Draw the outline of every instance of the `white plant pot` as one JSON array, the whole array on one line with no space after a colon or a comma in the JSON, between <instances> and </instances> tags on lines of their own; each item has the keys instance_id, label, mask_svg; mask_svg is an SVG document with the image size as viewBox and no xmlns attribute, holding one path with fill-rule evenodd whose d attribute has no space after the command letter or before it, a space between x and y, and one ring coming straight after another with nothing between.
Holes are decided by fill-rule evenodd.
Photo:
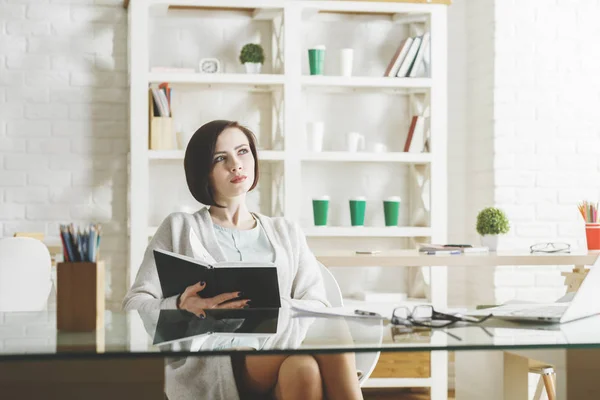
<instances>
[{"instance_id":1,"label":"white plant pot","mask_svg":"<svg viewBox=\"0 0 600 400\"><path fill-rule=\"evenodd\" d=\"M247 62L243 64L245 66L246 72L246 73L251 74L259 74L261 71L262 64L260 63L249 63Z\"/></svg>"},{"instance_id":2,"label":"white plant pot","mask_svg":"<svg viewBox=\"0 0 600 400\"><path fill-rule=\"evenodd\" d=\"M497 251L499 235L484 235L479 237L481 237L481 242L482 246L485 246L489 248L489 251Z\"/></svg>"}]
</instances>

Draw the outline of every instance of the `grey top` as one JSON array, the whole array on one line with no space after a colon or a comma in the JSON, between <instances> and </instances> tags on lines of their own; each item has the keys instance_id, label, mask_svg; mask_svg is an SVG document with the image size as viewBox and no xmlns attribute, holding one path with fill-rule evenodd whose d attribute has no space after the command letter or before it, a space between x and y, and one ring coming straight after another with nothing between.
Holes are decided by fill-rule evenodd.
<instances>
[{"instance_id":1,"label":"grey top","mask_svg":"<svg viewBox=\"0 0 600 400\"><path fill-rule=\"evenodd\" d=\"M123 308L127 310L153 311L160 309L176 309L176 295L168 298L163 297L153 254L153 249L162 249L204 260L211 263L228 261L225 252L216 236L213 221L206 206L194 214L180 213L170 214L161 224L148 246L134 282L123 301ZM282 302L282 307L298 304L306 307L322 307L329 306L321 273L321 267L309 248L304 235L298 224L281 217L272 218L253 212L273 248L274 260L278 273L279 285ZM213 357L169 357L165 371L165 389L169 400L194 400L198 399L223 400L239 400L230 357L226 356ZM302 319L290 319L282 323L282 331L270 339L276 342L293 339L302 340L301 334L293 329Z\"/></svg>"},{"instance_id":2,"label":"grey top","mask_svg":"<svg viewBox=\"0 0 600 400\"><path fill-rule=\"evenodd\" d=\"M263 228L258 219L256 219L257 224L254 228L247 230L223 227L217 224L213 224L214 231L219 245L225 256L228 261L239 261L260 262L273 263L275 254L273 247L269 241ZM238 347L251 347L259 350L264 340L258 338L222 337L210 337L204 343L202 348L216 349Z\"/></svg>"},{"instance_id":3,"label":"grey top","mask_svg":"<svg viewBox=\"0 0 600 400\"><path fill-rule=\"evenodd\" d=\"M243 230L232 228L228 228L215 224L213 225L215 234L219 245L223 251L228 262L229 261L269 262L270 263L274 262L274 250L258 218L257 223L254 228L247 230Z\"/></svg>"}]
</instances>

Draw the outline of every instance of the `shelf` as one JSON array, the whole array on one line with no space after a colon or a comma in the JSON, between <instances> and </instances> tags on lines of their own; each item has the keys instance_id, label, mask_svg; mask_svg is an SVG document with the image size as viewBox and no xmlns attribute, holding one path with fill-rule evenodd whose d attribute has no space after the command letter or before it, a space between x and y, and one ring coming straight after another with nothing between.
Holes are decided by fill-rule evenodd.
<instances>
[{"instance_id":1,"label":"shelf","mask_svg":"<svg viewBox=\"0 0 600 400\"><path fill-rule=\"evenodd\" d=\"M346 162L393 162L404 163L423 164L430 163L432 159L432 155L428 153L388 152L377 153L373 152L358 152L354 153L341 151L343 152L328 152L304 153L301 157L301 161L312 161L335 162L345 161Z\"/></svg>"},{"instance_id":2,"label":"shelf","mask_svg":"<svg viewBox=\"0 0 600 400\"><path fill-rule=\"evenodd\" d=\"M183 150L174 150L166 151L148 150L148 158L151 160L183 160L185 153ZM279 151L263 150L258 152L259 161L280 161L284 159L284 151Z\"/></svg>"},{"instance_id":3,"label":"shelf","mask_svg":"<svg viewBox=\"0 0 600 400\"><path fill-rule=\"evenodd\" d=\"M210 84L229 85L252 86L279 86L283 85L284 79L283 75L273 74L241 74L219 73L211 74L191 73L154 73L150 72L148 75L148 83L160 83L164 82L184 84Z\"/></svg>"},{"instance_id":4,"label":"shelf","mask_svg":"<svg viewBox=\"0 0 600 400\"><path fill-rule=\"evenodd\" d=\"M431 229L427 227L311 227L302 229L306 236L313 237L425 237L431 235ZM147 231L148 237L153 236L158 227L148 227Z\"/></svg>"},{"instance_id":5,"label":"shelf","mask_svg":"<svg viewBox=\"0 0 600 400\"><path fill-rule=\"evenodd\" d=\"M432 87L432 82L430 78L408 78L386 77L355 77L333 76L314 76L308 75L301 78L302 85L306 88L333 89L384 89L401 90L414 93L422 92Z\"/></svg>"},{"instance_id":6,"label":"shelf","mask_svg":"<svg viewBox=\"0 0 600 400\"><path fill-rule=\"evenodd\" d=\"M303 231L307 237L427 237L431 235L432 231L430 227L328 227L330 226L322 227L311 226L303 229Z\"/></svg>"}]
</instances>

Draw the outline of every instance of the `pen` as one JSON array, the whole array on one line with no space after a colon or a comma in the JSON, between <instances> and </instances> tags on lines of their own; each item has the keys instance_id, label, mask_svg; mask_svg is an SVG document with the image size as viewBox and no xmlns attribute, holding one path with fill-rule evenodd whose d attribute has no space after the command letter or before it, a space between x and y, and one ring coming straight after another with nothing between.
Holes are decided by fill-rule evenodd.
<instances>
[{"instance_id":1,"label":"pen","mask_svg":"<svg viewBox=\"0 0 600 400\"><path fill-rule=\"evenodd\" d=\"M354 312L354 313L358 315L373 316L378 316L379 314L372 312L361 310L356 309Z\"/></svg>"}]
</instances>

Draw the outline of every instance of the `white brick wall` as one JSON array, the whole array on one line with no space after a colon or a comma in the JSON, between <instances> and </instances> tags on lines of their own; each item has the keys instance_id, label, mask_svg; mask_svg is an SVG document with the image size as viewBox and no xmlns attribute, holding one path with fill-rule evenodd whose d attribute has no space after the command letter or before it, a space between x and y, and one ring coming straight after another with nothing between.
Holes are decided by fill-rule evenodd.
<instances>
[{"instance_id":1,"label":"white brick wall","mask_svg":"<svg viewBox=\"0 0 600 400\"><path fill-rule=\"evenodd\" d=\"M477 182L470 208L473 213L483 206L495 204L507 211L513 229L500 243L505 248L525 248L538 241L568 241L575 247L586 248L583 224L576 208L576 202L586 199L598 199L600 192L600 114L596 111L600 105L600 80L597 72L600 68L600 26L592 16L600 13L600 0L578 1L575 8L572 1L519 0L469 1L470 20L469 25L478 37L470 37L468 51L470 92L472 97L469 133L471 153L479 153L493 160L493 169L480 164L469 167L469 179ZM473 295L468 298L473 303L492 301L502 302L516 297L523 300L552 301L565 291L559 268L497 267L492 280L486 271L467 275L467 291ZM493 137L493 147L479 144L490 132ZM481 187L481 175L489 180L490 186ZM467 226L474 226L473 220L467 219Z\"/></svg>"},{"instance_id":2,"label":"white brick wall","mask_svg":"<svg viewBox=\"0 0 600 400\"><path fill-rule=\"evenodd\" d=\"M58 224L71 221L82 224L95 221L103 224L105 235L103 240L108 270L106 286L108 306L117 307L125 293L126 239L126 156L129 145L127 129L128 92L126 70L126 12L122 9L120 0L0 0L0 236L10 236L16 231L40 231L46 234L49 242L58 242L57 230Z\"/></svg>"}]
</instances>

